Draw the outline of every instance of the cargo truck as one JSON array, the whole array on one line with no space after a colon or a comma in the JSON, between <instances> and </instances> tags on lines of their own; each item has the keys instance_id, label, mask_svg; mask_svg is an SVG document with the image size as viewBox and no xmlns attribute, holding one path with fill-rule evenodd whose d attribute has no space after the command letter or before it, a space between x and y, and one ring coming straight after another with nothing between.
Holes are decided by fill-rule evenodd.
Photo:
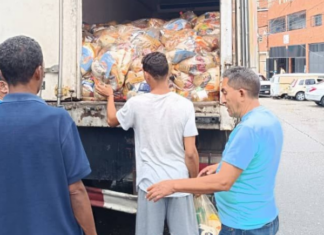
<instances>
[{"instance_id":1,"label":"cargo truck","mask_svg":"<svg viewBox=\"0 0 324 235\"><path fill-rule=\"evenodd\" d=\"M130 213L136 213L136 191L134 185L135 174L136 176L133 131L125 131L120 128L109 128L106 121L106 102L82 101L80 63L82 43L82 26L83 22L90 24L114 21L123 22L146 18L170 19L179 17L179 12L190 10L194 11L197 15L212 11L219 11L221 28L220 63L219 69L221 74L226 68L237 65L247 66L257 71L257 29L255 15L257 9L255 1L239 0L97 0L13 0L9 1L1 1L0 12L0 43L11 36L22 35L29 36L37 40L43 49L46 75L40 95L50 105L54 105L67 110L77 125L83 144L91 165L92 172L85 180L91 200L92 205ZM196 121L199 132L196 143L200 158L201 167L219 161L229 134L236 122L228 114L225 106L221 105L219 101L194 103L196 114ZM117 109L121 108L124 103L116 102Z\"/></svg>"}]
</instances>

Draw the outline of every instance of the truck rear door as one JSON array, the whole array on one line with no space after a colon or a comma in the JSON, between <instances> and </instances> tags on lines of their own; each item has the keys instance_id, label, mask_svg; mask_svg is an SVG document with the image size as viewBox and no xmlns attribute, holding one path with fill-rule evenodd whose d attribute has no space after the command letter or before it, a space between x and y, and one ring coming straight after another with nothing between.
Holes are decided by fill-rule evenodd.
<instances>
[{"instance_id":1,"label":"truck rear door","mask_svg":"<svg viewBox=\"0 0 324 235\"><path fill-rule=\"evenodd\" d=\"M63 87L63 99L71 96L78 97L80 92L79 85L80 85L79 72L80 45L81 31L81 20L80 3L76 0L65 0L62 6L63 12L63 16L60 20L60 2L56 0L12 0L8 1L1 1L0 12L0 43L11 37L19 35L23 35L31 37L40 43L44 56L45 67L48 68L43 86L44 88L40 94L44 100L57 100L56 91L58 82L59 54L61 49L63 55L62 67ZM60 21L63 20L62 36L63 35L62 47L60 49Z\"/></svg>"}]
</instances>

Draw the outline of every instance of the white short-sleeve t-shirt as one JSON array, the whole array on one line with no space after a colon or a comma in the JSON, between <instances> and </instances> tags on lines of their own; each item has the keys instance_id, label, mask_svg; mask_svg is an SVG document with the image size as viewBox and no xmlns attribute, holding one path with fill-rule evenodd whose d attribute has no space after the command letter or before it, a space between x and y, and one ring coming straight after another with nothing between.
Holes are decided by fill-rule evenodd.
<instances>
[{"instance_id":1,"label":"white short-sleeve t-shirt","mask_svg":"<svg viewBox=\"0 0 324 235\"><path fill-rule=\"evenodd\" d=\"M123 108L117 112L117 118L122 128L126 130L133 127L135 134L135 143L136 161L137 177L136 179L137 187L146 192L148 187L163 180L189 178L189 173L185 163L184 138L198 135L195 120L195 110L192 102L183 97L171 92L163 95L156 95L150 93L134 97L127 101ZM188 195L183 193L172 194L172 197L178 197Z\"/></svg>"}]
</instances>

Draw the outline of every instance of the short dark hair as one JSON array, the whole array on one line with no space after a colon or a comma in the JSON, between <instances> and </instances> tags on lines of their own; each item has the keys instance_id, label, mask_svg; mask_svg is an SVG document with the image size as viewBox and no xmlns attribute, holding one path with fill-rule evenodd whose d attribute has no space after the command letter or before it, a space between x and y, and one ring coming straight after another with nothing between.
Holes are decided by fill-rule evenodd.
<instances>
[{"instance_id":1,"label":"short dark hair","mask_svg":"<svg viewBox=\"0 0 324 235\"><path fill-rule=\"evenodd\" d=\"M38 66L43 65L43 56L42 51L40 46L34 39L24 36L17 36L8 39L1 44L0 45L0 69L4 77L8 84L12 85L23 84L27 84L30 80Z\"/></svg>"},{"instance_id":2,"label":"short dark hair","mask_svg":"<svg viewBox=\"0 0 324 235\"><path fill-rule=\"evenodd\" d=\"M260 87L260 80L258 75L252 70L248 68L239 66L235 66L237 67L232 67L226 70L223 74L223 78L228 78L228 85L233 88L236 89L244 89L248 92L249 96L253 98L257 98L259 97Z\"/></svg>"},{"instance_id":3,"label":"short dark hair","mask_svg":"<svg viewBox=\"0 0 324 235\"><path fill-rule=\"evenodd\" d=\"M168 63L166 56L162 53L158 52L154 52L149 54L148 54L142 59L143 69L144 71L148 73L156 80L162 80L166 78L169 72L169 68Z\"/></svg>"}]
</instances>

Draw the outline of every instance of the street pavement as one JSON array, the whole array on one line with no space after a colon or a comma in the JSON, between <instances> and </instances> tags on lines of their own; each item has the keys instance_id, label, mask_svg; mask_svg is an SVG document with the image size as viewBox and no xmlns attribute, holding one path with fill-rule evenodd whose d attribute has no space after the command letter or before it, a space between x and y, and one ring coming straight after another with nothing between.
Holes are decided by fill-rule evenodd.
<instances>
[{"instance_id":1,"label":"street pavement","mask_svg":"<svg viewBox=\"0 0 324 235\"><path fill-rule=\"evenodd\" d=\"M279 208L280 230L279 235L320 235L324 234L324 140L324 107L319 107L313 102L301 102L290 100L276 100L269 98L261 98L261 104L268 108L276 114L280 120L282 124L284 132L284 146L281 161L277 178L276 193L277 204Z\"/></svg>"}]
</instances>

